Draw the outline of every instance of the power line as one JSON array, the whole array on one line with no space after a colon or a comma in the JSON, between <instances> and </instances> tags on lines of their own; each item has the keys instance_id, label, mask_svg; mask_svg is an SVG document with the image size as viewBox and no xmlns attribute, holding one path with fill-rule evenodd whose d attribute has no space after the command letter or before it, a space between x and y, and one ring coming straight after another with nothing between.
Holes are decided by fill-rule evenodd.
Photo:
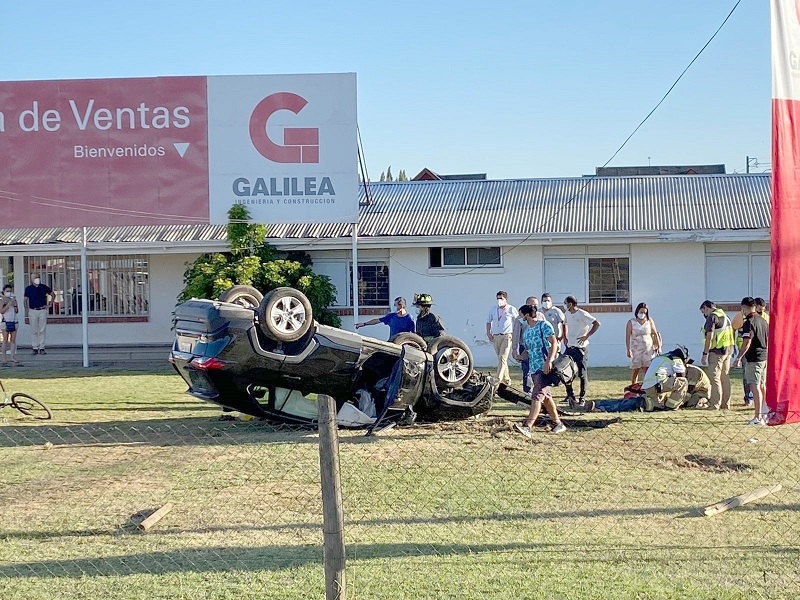
<instances>
[{"instance_id":1,"label":"power line","mask_svg":"<svg viewBox=\"0 0 800 600\"><path fill-rule=\"evenodd\" d=\"M737 0L721 24L683 70L666 92L653 108L642 120L605 163L600 168L606 167L619 153L623 149L636 133L661 105L670 94L689 69L706 49L725 25L741 2L741 0ZM548 225L581 194L593 179L597 177L596 173L586 178L582 186L556 210L548 220L540 226L538 230L532 232L520 241L501 253L501 257L515 250L535 235L543 232L544 228ZM439 275L433 275L419 272L393 259L395 263L409 271L418 275L436 278L445 278L458 276L471 273L488 265L486 263L458 272Z\"/></svg>"}]
</instances>

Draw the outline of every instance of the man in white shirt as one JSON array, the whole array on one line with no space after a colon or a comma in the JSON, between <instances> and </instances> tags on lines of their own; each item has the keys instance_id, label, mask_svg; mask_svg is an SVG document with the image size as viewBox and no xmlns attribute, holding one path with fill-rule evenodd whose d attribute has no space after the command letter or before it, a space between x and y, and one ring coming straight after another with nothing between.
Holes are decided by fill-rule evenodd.
<instances>
[{"instance_id":1,"label":"man in white shirt","mask_svg":"<svg viewBox=\"0 0 800 600\"><path fill-rule=\"evenodd\" d=\"M588 338L592 336L600 326L600 322L592 315L579 307L576 298L568 295L564 302L565 315L564 332L565 353L571 356L577 364L580 383L580 395L577 401L579 405L585 403L585 398L588 381L587 370L588 348L589 343ZM572 384L565 385L567 392L567 401L573 406L576 402Z\"/></svg>"},{"instance_id":2,"label":"man in white shirt","mask_svg":"<svg viewBox=\"0 0 800 600\"><path fill-rule=\"evenodd\" d=\"M540 311L553 328L560 343L564 338L564 332L565 314L561 309L553 305L552 298L548 292L541 295L541 306Z\"/></svg>"},{"instance_id":3,"label":"man in white shirt","mask_svg":"<svg viewBox=\"0 0 800 600\"><path fill-rule=\"evenodd\" d=\"M517 309L509 305L506 291L498 291L496 295L497 303L490 311L486 323L486 331L487 337L493 344L498 360L497 377L500 383L510 384L510 376L507 362L511 350L514 320L519 317Z\"/></svg>"}]
</instances>

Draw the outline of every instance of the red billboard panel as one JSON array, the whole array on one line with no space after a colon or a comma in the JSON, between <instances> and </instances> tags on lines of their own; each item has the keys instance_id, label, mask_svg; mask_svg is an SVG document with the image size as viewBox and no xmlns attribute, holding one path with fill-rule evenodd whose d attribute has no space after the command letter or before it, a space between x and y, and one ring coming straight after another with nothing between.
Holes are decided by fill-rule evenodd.
<instances>
[{"instance_id":1,"label":"red billboard panel","mask_svg":"<svg viewBox=\"0 0 800 600\"><path fill-rule=\"evenodd\" d=\"M209 223L207 77L164 77L137 79L0 82L0 199L2 228L25 227L144 225Z\"/></svg>"}]
</instances>

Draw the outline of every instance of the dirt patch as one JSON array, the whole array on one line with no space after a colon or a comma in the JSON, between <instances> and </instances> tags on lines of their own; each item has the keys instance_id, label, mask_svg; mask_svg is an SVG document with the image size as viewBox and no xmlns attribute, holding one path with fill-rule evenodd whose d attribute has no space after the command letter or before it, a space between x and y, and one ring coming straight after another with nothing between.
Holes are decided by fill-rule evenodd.
<instances>
[{"instance_id":1,"label":"dirt patch","mask_svg":"<svg viewBox=\"0 0 800 600\"><path fill-rule=\"evenodd\" d=\"M745 463L741 463L729 457L715 457L691 454L673 461L676 466L685 468L696 469L719 473L728 472L748 472L752 471L752 467Z\"/></svg>"}]
</instances>

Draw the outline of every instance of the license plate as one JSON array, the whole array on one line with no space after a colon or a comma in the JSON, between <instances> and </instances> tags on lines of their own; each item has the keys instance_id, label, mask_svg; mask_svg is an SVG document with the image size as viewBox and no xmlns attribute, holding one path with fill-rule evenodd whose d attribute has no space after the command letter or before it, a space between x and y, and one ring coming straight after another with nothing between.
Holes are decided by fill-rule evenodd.
<instances>
[{"instance_id":1,"label":"license plate","mask_svg":"<svg viewBox=\"0 0 800 600\"><path fill-rule=\"evenodd\" d=\"M187 353L191 353L192 349L192 342L190 341L179 341L179 350L182 352Z\"/></svg>"}]
</instances>

